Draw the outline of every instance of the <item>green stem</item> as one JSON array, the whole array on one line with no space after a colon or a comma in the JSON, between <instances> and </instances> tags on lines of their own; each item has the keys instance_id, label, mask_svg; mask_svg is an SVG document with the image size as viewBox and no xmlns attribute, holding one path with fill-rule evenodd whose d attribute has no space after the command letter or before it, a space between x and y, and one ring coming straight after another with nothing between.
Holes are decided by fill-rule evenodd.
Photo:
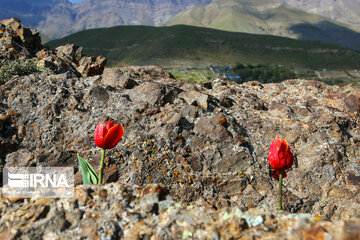
<instances>
[{"instance_id":1,"label":"green stem","mask_svg":"<svg viewBox=\"0 0 360 240\"><path fill-rule=\"evenodd\" d=\"M279 174L279 188L278 203L278 210L279 212L283 211L282 198L282 185L283 175L283 171L280 171Z\"/></svg>"},{"instance_id":2,"label":"green stem","mask_svg":"<svg viewBox=\"0 0 360 240\"><path fill-rule=\"evenodd\" d=\"M102 179L103 171L105 156L105 151L106 153L105 149L102 149L101 161L99 175L98 184L102 184Z\"/></svg>"}]
</instances>

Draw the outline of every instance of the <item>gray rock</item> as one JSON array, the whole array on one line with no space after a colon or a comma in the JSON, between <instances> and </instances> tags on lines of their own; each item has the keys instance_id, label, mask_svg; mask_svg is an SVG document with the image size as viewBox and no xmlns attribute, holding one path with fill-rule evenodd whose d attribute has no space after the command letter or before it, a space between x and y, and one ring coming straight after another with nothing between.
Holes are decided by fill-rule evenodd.
<instances>
[{"instance_id":1,"label":"gray rock","mask_svg":"<svg viewBox=\"0 0 360 240\"><path fill-rule=\"evenodd\" d=\"M208 95L195 91L183 91L183 92L179 94L179 97L183 99L190 105L197 104L195 105L199 106L205 110L209 109L208 108Z\"/></svg>"},{"instance_id":2,"label":"gray rock","mask_svg":"<svg viewBox=\"0 0 360 240\"><path fill-rule=\"evenodd\" d=\"M147 102L147 103L152 106L161 104L165 91L165 89L163 85L157 83L151 82L146 82L142 84L133 89L129 92L129 96L132 101L139 102Z\"/></svg>"}]
</instances>

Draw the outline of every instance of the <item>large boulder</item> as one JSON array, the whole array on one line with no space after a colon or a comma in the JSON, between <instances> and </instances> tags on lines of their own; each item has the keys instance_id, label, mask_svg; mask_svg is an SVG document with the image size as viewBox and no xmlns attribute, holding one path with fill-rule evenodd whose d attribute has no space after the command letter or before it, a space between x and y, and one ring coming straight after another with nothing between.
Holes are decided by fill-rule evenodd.
<instances>
[{"instance_id":1,"label":"large boulder","mask_svg":"<svg viewBox=\"0 0 360 240\"><path fill-rule=\"evenodd\" d=\"M35 53L42 48L40 36L38 31L28 28L22 26L20 19L16 18L12 18L10 19L0 20L0 60L5 59L14 60L19 58L30 57Z\"/></svg>"},{"instance_id":2,"label":"large boulder","mask_svg":"<svg viewBox=\"0 0 360 240\"><path fill-rule=\"evenodd\" d=\"M83 55L82 48L71 44L58 47L55 51L53 50L42 47L39 32L35 30L22 26L19 18L12 18L10 19L0 20L0 65L11 63L13 61L23 61L26 59L31 59L37 66L43 70L47 69L55 73L62 73L70 71L77 76L91 76L100 75L103 73L106 63L106 58L101 56L95 57L87 57Z\"/></svg>"}]
</instances>

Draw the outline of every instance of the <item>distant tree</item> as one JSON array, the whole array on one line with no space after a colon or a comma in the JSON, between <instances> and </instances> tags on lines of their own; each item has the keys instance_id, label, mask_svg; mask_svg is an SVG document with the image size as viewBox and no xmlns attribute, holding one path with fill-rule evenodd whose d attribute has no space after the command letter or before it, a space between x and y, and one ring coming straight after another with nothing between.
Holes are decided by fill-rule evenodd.
<instances>
[{"instance_id":1,"label":"distant tree","mask_svg":"<svg viewBox=\"0 0 360 240\"><path fill-rule=\"evenodd\" d=\"M263 83L280 82L289 79L296 78L296 74L290 67L278 66L269 66L258 64L254 65L250 65L245 66L242 64L237 64L233 69L235 74L240 76L240 79L233 79L233 81L240 83L248 81L259 81Z\"/></svg>"}]
</instances>

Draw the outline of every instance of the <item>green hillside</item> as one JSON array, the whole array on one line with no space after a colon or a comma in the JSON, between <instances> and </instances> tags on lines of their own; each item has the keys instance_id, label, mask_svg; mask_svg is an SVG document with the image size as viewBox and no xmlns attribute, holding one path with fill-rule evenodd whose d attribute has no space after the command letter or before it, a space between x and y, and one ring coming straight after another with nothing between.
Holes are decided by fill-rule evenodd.
<instances>
[{"instance_id":1,"label":"green hillside","mask_svg":"<svg viewBox=\"0 0 360 240\"><path fill-rule=\"evenodd\" d=\"M308 13L304 11L290 6L286 4L269 0L218 0L209 4L198 6L181 13L169 20L164 26L169 26L183 24L187 25L212 28L221 30L261 34L266 34L289 37L296 39L320 41L339 45L341 46L360 50L360 33L355 31L355 28L315 14Z\"/></svg>"},{"instance_id":2,"label":"green hillside","mask_svg":"<svg viewBox=\"0 0 360 240\"><path fill-rule=\"evenodd\" d=\"M109 28L92 29L73 34L64 38L46 43L52 48L69 43L73 43L83 47L86 55L102 55L107 57L109 65L143 65L154 64L168 67L175 66L179 67L190 66L207 66L211 64L253 64L257 63L275 65L275 64L328 67L360 67L360 54L334 45L296 40L274 36L229 32L205 28L180 25L169 27L131 26L121 26Z\"/></svg>"}]
</instances>

